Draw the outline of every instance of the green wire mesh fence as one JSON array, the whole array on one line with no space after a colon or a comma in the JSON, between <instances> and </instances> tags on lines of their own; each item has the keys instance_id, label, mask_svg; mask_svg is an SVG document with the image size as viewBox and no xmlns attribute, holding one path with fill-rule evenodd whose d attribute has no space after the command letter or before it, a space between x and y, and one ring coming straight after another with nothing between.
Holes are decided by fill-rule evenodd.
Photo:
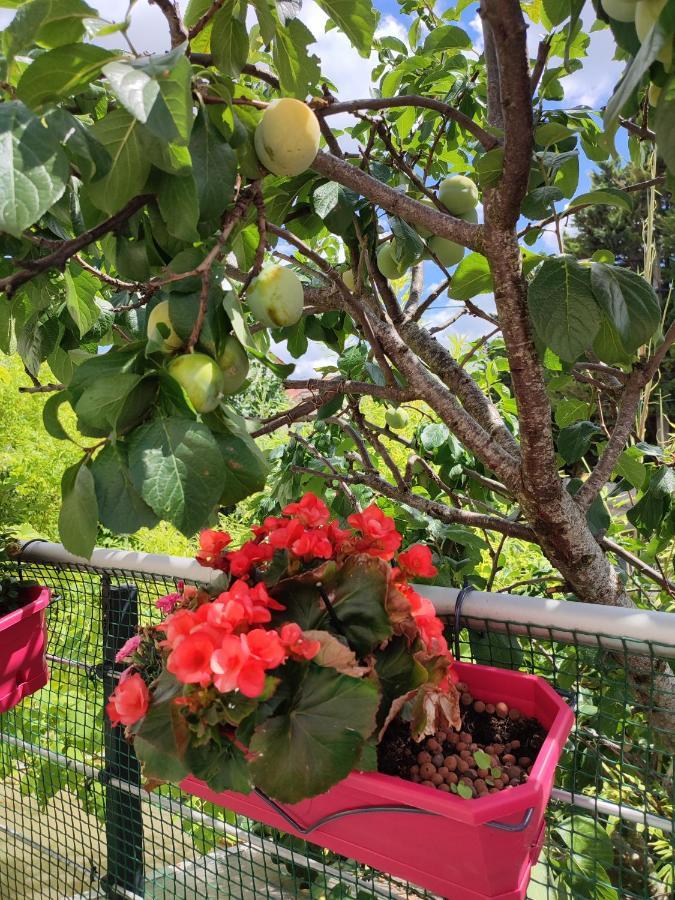
<instances>
[{"instance_id":1,"label":"green wire mesh fence","mask_svg":"<svg viewBox=\"0 0 675 900\"><path fill-rule=\"evenodd\" d=\"M34 561L20 566L21 575L48 585L56 594L49 611L49 654L51 678L48 686L0 717L0 899L101 898L242 898L430 898L423 890L165 786L149 795L143 790L136 760L118 734L105 726L103 700L114 684L112 662L116 650L139 624L157 620L156 598L175 590L175 579L136 571ZM672 898L675 888L673 758L661 750L652 730L659 711L647 676L638 697L625 673L638 657L647 673L659 665L661 657L675 658L675 644L658 644L581 631L548 630L544 605L536 627L517 621L463 620L459 638L462 659L535 673L547 678L556 688L573 694L577 702L577 725L560 764L544 847L527 895L532 900L576 898Z\"/></svg>"}]
</instances>

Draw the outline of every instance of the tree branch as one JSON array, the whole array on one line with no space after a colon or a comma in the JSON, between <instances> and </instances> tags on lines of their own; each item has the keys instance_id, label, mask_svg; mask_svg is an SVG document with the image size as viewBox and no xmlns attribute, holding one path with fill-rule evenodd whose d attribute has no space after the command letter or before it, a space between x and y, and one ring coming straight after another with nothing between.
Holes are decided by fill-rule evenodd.
<instances>
[{"instance_id":1,"label":"tree branch","mask_svg":"<svg viewBox=\"0 0 675 900\"><path fill-rule=\"evenodd\" d=\"M338 378L332 379L290 379L283 382L286 389L307 390L312 392L349 395L366 395L389 400L399 403L418 399L416 394L412 391L399 388L394 385L378 385L365 382L351 381Z\"/></svg>"},{"instance_id":2,"label":"tree branch","mask_svg":"<svg viewBox=\"0 0 675 900\"><path fill-rule=\"evenodd\" d=\"M149 3L158 6L164 15L168 23L171 39L171 44L172 48L177 46L188 40L188 33L182 21L177 3L172 2L172 0L149 0Z\"/></svg>"},{"instance_id":3,"label":"tree branch","mask_svg":"<svg viewBox=\"0 0 675 900\"><path fill-rule=\"evenodd\" d=\"M453 106L433 98L416 95L405 95L391 98L372 98L333 103L323 106L318 106L315 110L317 116L321 117L354 112L358 110L383 110L391 108L410 107L425 108L437 111L445 117L457 123L459 127L471 134L488 150L498 146L499 140L481 127L469 117Z\"/></svg>"},{"instance_id":4,"label":"tree branch","mask_svg":"<svg viewBox=\"0 0 675 900\"><path fill-rule=\"evenodd\" d=\"M320 151L312 164L313 169L328 178L352 189L394 215L398 216L413 225L425 227L435 234L456 242L478 252L483 252L483 231L482 227L442 213L389 187L350 163Z\"/></svg>"},{"instance_id":5,"label":"tree branch","mask_svg":"<svg viewBox=\"0 0 675 900\"><path fill-rule=\"evenodd\" d=\"M227 0L213 0L212 4L190 29L188 33L188 39L191 41L204 29L215 15L222 7Z\"/></svg>"},{"instance_id":6,"label":"tree branch","mask_svg":"<svg viewBox=\"0 0 675 900\"><path fill-rule=\"evenodd\" d=\"M591 473L574 497L581 509L586 510L605 485L626 445L633 427L636 414L642 391L655 375L662 361L675 341L675 321L668 330L660 347L643 365L636 367L626 382L620 401L615 424L602 456Z\"/></svg>"},{"instance_id":7,"label":"tree branch","mask_svg":"<svg viewBox=\"0 0 675 900\"><path fill-rule=\"evenodd\" d=\"M53 268L62 270L68 260L74 256L82 249L97 240L104 235L115 230L139 210L153 198L149 193L134 198L121 210L103 222L84 232L76 238L64 242L51 253L36 260L31 260L31 269L23 268L0 280L0 291L4 291L9 298L18 287L31 280L39 274Z\"/></svg>"},{"instance_id":8,"label":"tree branch","mask_svg":"<svg viewBox=\"0 0 675 900\"><path fill-rule=\"evenodd\" d=\"M548 35L539 42L536 60L530 78L530 87L531 95L534 96L536 92L545 68L550 50L552 35Z\"/></svg>"},{"instance_id":9,"label":"tree branch","mask_svg":"<svg viewBox=\"0 0 675 900\"><path fill-rule=\"evenodd\" d=\"M491 29L496 49L499 74L500 103L504 126L504 156L502 177L494 191L498 193L501 202L493 206L493 219L508 227L513 227L517 222L520 212L520 205L527 190L533 147L533 116L526 36L527 29L520 4L517 0L481 0L480 13Z\"/></svg>"}]
</instances>

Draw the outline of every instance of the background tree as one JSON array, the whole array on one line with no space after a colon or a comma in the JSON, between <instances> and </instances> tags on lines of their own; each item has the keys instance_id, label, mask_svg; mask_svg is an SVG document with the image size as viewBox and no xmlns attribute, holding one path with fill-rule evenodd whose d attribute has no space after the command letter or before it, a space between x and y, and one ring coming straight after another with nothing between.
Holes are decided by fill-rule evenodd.
<instances>
[{"instance_id":1,"label":"background tree","mask_svg":"<svg viewBox=\"0 0 675 900\"><path fill-rule=\"evenodd\" d=\"M565 77L581 68L590 42L577 3L520 4L514 0L481 0L484 50L479 56L459 19L465 2L438 15L429 5L408 0L400 8L411 17L407 40L374 37L378 14L366 1L318 3L364 57L376 51L376 97L339 102L309 48L314 39L292 4L260 3L240 4L191 0L182 16L176 3L154 0L167 20L167 55L153 56L102 48L90 40L113 30L128 38L128 21L107 25L81 0L66 0L57 13L43 0L22 1L5 33L0 127L6 149L0 162L2 253L0 348L20 354L37 392L53 392L43 415L48 432L78 445L81 456L63 474L60 528L65 547L86 557L95 543L98 521L114 532L132 533L164 518L189 535L225 508L266 487L269 467L253 439L311 418L318 434L296 429L288 450L313 456L311 466L291 458L286 490L307 473L337 487L336 504L356 506L365 489L450 528L475 529L537 545L570 590L584 601L633 607L618 561L627 562L668 592L673 586L657 557L673 535L673 473L664 450L632 443L636 413L675 337L673 326L659 338L662 308L648 281L601 258L581 263L562 252L546 256L537 240L547 226L560 236L567 217L586 204L633 209L634 193L661 191L665 178L578 194L579 158L608 159L617 127L639 133L673 170L672 1L655 12L647 30L599 16L598 27L610 27L628 67L600 122L590 111L560 109ZM225 399L224 347L233 339L305 397L291 409L260 422L246 419ZM425 316L444 293L499 336L483 367L473 366L478 348L456 359ZM654 722L667 741L675 723L675 681L665 662L629 659L634 690L669 711ZM298 358L312 338L339 355L336 370L323 379L288 380L292 370L270 354L270 334ZM628 521L653 545L647 562L607 535L613 525L602 498L629 485ZM370 410L410 403L432 417L411 439L373 421ZM526 13L549 33L536 49L528 49ZM74 409L79 435L69 434L59 416L65 403ZM441 269L441 285L425 287L425 257ZM653 116L643 98L651 82L662 90ZM311 108L274 104L282 95L311 100ZM40 365L47 361L55 383L39 384ZM404 465L393 456L392 441L408 450ZM344 112L354 115L355 125L332 128ZM273 261L285 265L278 278L262 266ZM481 191L483 222L471 213ZM485 310L484 295L493 295L496 313Z\"/></svg>"}]
</instances>

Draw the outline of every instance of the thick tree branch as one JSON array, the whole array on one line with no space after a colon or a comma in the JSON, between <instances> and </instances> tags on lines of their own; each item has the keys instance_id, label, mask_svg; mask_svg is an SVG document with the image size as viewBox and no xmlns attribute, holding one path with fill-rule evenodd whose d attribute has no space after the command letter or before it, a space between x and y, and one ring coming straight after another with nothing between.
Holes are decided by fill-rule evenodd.
<instances>
[{"instance_id":1,"label":"thick tree branch","mask_svg":"<svg viewBox=\"0 0 675 900\"><path fill-rule=\"evenodd\" d=\"M498 410L489 398L485 395L471 376L463 369L446 349L425 329L413 321L407 320L398 327L400 335L408 345L461 401L465 409L485 430L491 439L495 441L515 459L519 459L519 448L512 434L508 431Z\"/></svg>"},{"instance_id":2,"label":"thick tree branch","mask_svg":"<svg viewBox=\"0 0 675 900\"><path fill-rule=\"evenodd\" d=\"M504 130L504 156L502 178L495 189L501 201L493 208L493 221L499 221L506 227L513 227L518 219L522 200L527 190L533 147L533 115L526 35L527 29L519 0L481 0L480 14L490 27L493 35L497 54L501 108Z\"/></svg>"},{"instance_id":3,"label":"thick tree branch","mask_svg":"<svg viewBox=\"0 0 675 900\"><path fill-rule=\"evenodd\" d=\"M482 18L482 26L484 45L484 55L486 67L487 85L487 99L488 121L492 127L503 129L503 116L501 104L500 79L497 53L494 38L491 27L485 18Z\"/></svg>"},{"instance_id":4,"label":"thick tree branch","mask_svg":"<svg viewBox=\"0 0 675 900\"><path fill-rule=\"evenodd\" d=\"M149 3L158 6L166 18L169 28L172 48L177 46L188 40L188 33L182 21L177 3L172 2L172 0L149 0Z\"/></svg>"},{"instance_id":5,"label":"thick tree branch","mask_svg":"<svg viewBox=\"0 0 675 900\"><path fill-rule=\"evenodd\" d=\"M385 110L390 108L411 107L433 109L446 118L456 122L459 126L477 139L487 151L499 145L499 140L482 128L469 117L453 106L433 98L416 95L404 95L399 97L385 98L372 98L332 103L325 106L317 106L315 111L319 117L323 117L362 110Z\"/></svg>"},{"instance_id":6,"label":"thick tree branch","mask_svg":"<svg viewBox=\"0 0 675 900\"><path fill-rule=\"evenodd\" d=\"M389 400L399 403L418 399L415 392L393 386L372 384L366 382L352 381L337 378L333 379L304 379L298 380L290 379L283 382L286 389L307 390L312 392L360 396L365 395Z\"/></svg>"},{"instance_id":7,"label":"thick tree branch","mask_svg":"<svg viewBox=\"0 0 675 900\"><path fill-rule=\"evenodd\" d=\"M9 298L17 288L43 272L56 268L60 270L65 266L66 262L85 247L94 242L104 235L115 230L151 200L153 195L146 194L135 197L121 210L103 222L84 232L74 239L62 243L52 253L35 260L31 260L31 268L21 268L12 274L0 280L0 291L4 291Z\"/></svg>"},{"instance_id":8,"label":"thick tree branch","mask_svg":"<svg viewBox=\"0 0 675 900\"><path fill-rule=\"evenodd\" d=\"M312 164L313 169L328 178L352 189L394 215L398 216L413 225L425 227L435 234L452 240L478 252L483 252L483 228L452 216L444 214L389 187L350 163L320 151Z\"/></svg>"}]
</instances>

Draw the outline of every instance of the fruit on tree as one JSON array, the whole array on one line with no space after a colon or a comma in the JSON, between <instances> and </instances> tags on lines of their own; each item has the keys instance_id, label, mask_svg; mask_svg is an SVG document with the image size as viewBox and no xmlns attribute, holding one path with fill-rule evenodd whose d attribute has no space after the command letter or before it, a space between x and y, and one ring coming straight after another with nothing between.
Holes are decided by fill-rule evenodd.
<instances>
[{"instance_id":1,"label":"fruit on tree","mask_svg":"<svg viewBox=\"0 0 675 900\"><path fill-rule=\"evenodd\" d=\"M478 224L478 214L477 209L474 207L467 212L458 216L463 220L473 224Z\"/></svg>"},{"instance_id":2,"label":"fruit on tree","mask_svg":"<svg viewBox=\"0 0 675 900\"><path fill-rule=\"evenodd\" d=\"M459 244L439 236L434 236L428 242L428 246L431 251L447 269L457 264L464 257L465 248Z\"/></svg>"},{"instance_id":3,"label":"fruit on tree","mask_svg":"<svg viewBox=\"0 0 675 900\"><path fill-rule=\"evenodd\" d=\"M395 430L399 430L404 428L408 425L409 418L407 412L398 406L397 408L387 408L385 412L385 421L389 427Z\"/></svg>"},{"instance_id":4,"label":"fruit on tree","mask_svg":"<svg viewBox=\"0 0 675 900\"><path fill-rule=\"evenodd\" d=\"M148 340L165 354L171 353L179 348L183 342L172 326L169 314L169 300L163 300L153 307L148 317L147 328L147 334Z\"/></svg>"},{"instance_id":5,"label":"fruit on tree","mask_svg":"<svg viewBox=\"0 0 675 900\"><path fill-rule=\"evenodd\" d=\"M206 413L215 409L223 392L224 378L220 368L212 358L203 353L192 353L178 356L169 363L168 372L182 387L195 410L200 413Z\"/></svg>"},{"instance_id":6,"label":"fruit on tree","mask_svg":"<svg viewBox=\"0 0 675 900\"><path fill-rule=\"evenodd\" d=\"M301 319L304 303L303 285L297 275L289 268L273 265L266 268L252 281L246 296L249 308L258 321L268 327L284 327L293 325Z\"/></svg>"},{"instance_id":7,"label":"fruit on tree","mask_svg":"<svg viewBox=\"0 0 675 900\"><path fill-rule=\"evenodd\" d=\"M393 255L394 245L394 240L381 245L377 252L377 262L378 268L383 276L388 279L397 279L402 277L408 269L395 260Z\"/></svg>"},{"instance_id":8,"label":"fruit on tree","mask_svg":"<svg viewBox=\"0 0 675 900\"><path fill-rule=\"evenodd\" d=\"M342 278L343 282L347 288L351 291L353 291L355 287L355 281L353 272L351 268L347 268L342 274Z\"/></svg>"},{"instance_id":9,"label":"fruit on tree","mask_svg":"<svg viewBox=\"0 0 675 900\"><path fill-rule=\"evenodd\" d=\"M460 175L456 175L447 178L440 183L438 194L440 200L451 214L459 216L466 214L477 205L479 197L477 185L470 178Z\"/></svg>"},{"instance_id":10,"label":"fruit on tree","mask_svg":"<svg viewBox=\"0 0 675 900\"><path fill-rule=\"evenodd\" d=\"M636 14L636 4L637 0L601 0L602 7L610 18L620 22L633 22Z\"/></svg>"},{"instance_id":11,"label":"fruit on tree","mask_svg":"<svg viewBox=\"0 0 675 900\"><path fill-rule=\"evenodd\" d=\"M222 348L217 360L223 376L223 385L222 392L227 395L237 393L245 381L249 370L249 361L245 349L235 336L230 333L223 341Z\"/></svg>"},{"instance_id":12,"label":"fruit on tree","mask_svg":"<svg viewBox=\"0 0 675 900\"><path fill-rule=\"evenodd\" d=\"M282 98L271 102L265 111L256 129L254 141L258 159L269 171L278 176L296 176L307 170L313 161L319 148L320 133L319 123L313 111L302 101L291 98Z\"/></svg>"}]
</instances>

